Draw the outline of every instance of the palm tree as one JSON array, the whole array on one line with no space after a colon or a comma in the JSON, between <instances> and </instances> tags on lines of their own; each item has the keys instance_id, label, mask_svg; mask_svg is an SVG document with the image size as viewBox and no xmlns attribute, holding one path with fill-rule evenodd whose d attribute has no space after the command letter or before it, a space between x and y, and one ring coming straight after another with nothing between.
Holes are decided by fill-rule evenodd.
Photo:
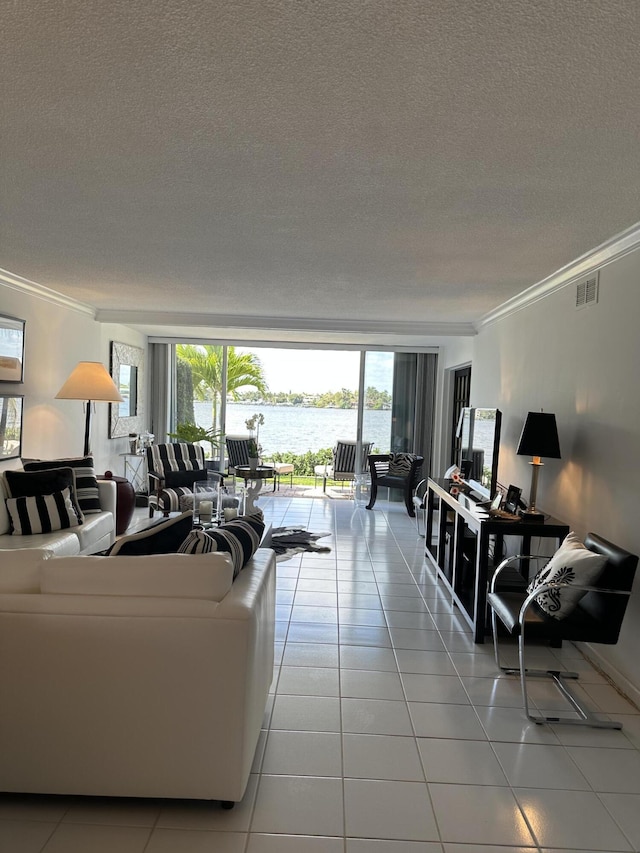
<instances>
[{"instance_id":1,"label":"palm tree","mask_svg":"<svg viewBox=\"0 0 640 853\"><path fill-rule=\"evenodd\" d=\"M193 381L193 392L197 400L202 401L212 399L212 431L217 431L218 410L223 384L223 347L211 345L187 345L179 344L176 349L178 358L190 365ZM263 394L267 389L263 368L258 357L252 353L237 353L234 346L227 346L227 394L236 400L238 389L252 387Z\"/></svg>"}]
</instances>

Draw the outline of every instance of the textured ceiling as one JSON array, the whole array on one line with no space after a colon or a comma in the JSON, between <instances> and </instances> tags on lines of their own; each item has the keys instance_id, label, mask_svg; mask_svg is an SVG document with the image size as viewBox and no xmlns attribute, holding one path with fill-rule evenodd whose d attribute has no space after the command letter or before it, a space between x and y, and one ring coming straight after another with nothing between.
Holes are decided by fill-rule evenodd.
<instances>
[{"instance_id":1,"label":"textured ceiling","mask_svg":"<svg viewBox=\"0 0 640 853\"><path fill-rule=\"evenodd\" d=\"M334 321L469 323L640 219L640 3L636 0L205 0L2 0L2 110L0 184L0 267L125 319L128 312L194 312L224 320L224 316Z\"/></svg>"}]
</instances>

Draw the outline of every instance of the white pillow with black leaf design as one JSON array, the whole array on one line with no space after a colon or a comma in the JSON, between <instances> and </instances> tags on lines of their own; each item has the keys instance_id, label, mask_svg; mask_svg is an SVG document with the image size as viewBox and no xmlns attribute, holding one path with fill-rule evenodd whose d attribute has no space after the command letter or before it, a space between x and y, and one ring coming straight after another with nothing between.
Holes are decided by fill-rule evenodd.
<instances>
[{"instance_id":1,"label":"white pillow with black leaf design","mask_svg":"<svg viewBox=\"0 0 640 853\"><path fill-rule=\"evenodd\" d=\"M586 593L579 586L591 586L596 583L605 566L606 558L587 549L574 532L568 534L562 544L549 561L535 576L526 588L528 593L534 592L541 585L554 582L563 585L542 592L536 600L541 609L549 616L559 620L563 619L573 611L580 600Z\"/></svg>"}]
</instances>

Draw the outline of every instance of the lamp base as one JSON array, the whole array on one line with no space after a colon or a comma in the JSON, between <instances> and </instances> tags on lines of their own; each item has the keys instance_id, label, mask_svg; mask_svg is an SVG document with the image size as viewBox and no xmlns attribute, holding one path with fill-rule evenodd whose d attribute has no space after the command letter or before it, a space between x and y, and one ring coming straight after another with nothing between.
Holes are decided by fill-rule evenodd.
<instances>
[{"instance_id":1,"label":"lamp base","mask_svg":"<svg viewBox=\"0 0 640 853\"><path fill-rule=\"evenodd\" d=\"M544 513L537 511L539 510L523 510L520 514L523 521L535 522L540 523L544 523L545 517Z\"/></svg>"}]
</instances>

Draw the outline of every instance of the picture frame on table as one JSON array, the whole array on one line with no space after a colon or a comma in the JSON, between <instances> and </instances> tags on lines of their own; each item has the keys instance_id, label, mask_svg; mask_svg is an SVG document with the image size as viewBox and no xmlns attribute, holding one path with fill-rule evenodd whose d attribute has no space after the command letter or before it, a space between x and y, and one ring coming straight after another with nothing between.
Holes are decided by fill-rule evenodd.
<instances>
[{"instance_id":1,"label":"picture frame on table","mask_svg":"<svg viewBox=\"0 0 640 853\"><path fill-rule=\"evenodd\" d=\"M521 506L521 499L522 489L513 485L509 485L503 506L506 511L511 513L516 514Z\"/></svg>"},{"instance_id":2,"label":"picture frame on table","mask_svg":"<svg viewBox=\"0 0 640 853\"><path fill-rule=\"evenodd\" d=\"M0 395L0 461L20 457L22 449L22 433L23 395Z\"/></svg>"},{"instance_id":3,"label":"picture frame on table","mask_svg":"<svg viewBox=\"0 0 640 853\"><path fill-rule=\"evenodd\" d=\"M24 379L24 345L25 321L11 316L0 314L0 382L22 383Z\"/></svg>"}]
</instances>

